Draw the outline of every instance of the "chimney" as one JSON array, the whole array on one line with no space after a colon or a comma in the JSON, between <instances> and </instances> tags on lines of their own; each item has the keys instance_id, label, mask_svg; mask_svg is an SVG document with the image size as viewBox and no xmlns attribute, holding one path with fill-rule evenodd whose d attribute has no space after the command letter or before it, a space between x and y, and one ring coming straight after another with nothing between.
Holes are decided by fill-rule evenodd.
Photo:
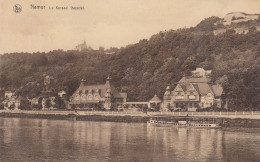
<instances>
[{"instance_id":1,"label":"chimney","mask_svg":"<svg viewBox=\"0 0 260 162\"><path fill-rule=\"evenodd\" d=\"M81 85L81 87L85 85L86 80L84 79L82 79L81 82L80 87Z\"/></svg>"}]
</instances>

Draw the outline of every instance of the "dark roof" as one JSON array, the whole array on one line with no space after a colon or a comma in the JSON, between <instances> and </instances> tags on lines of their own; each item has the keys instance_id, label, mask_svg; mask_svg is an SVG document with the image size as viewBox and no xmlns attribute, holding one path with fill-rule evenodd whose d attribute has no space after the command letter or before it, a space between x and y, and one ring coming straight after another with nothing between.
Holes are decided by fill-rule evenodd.
<instances>
[{"instance_id":1,"label":"dark roof","mask_svg":"<svg viewBox=\"0 0 260 162\"><path fill-rule=\"evenodd\" d=\"M223 92L223 88L219 85L211 85L207 83L195 83L197 84L192 84L195 90L201 95L208 95L206 94L211 93L216 96L221 96L221 95ZM187 83L185 84L179 84L183 90L185 92L186 92L191 84Z\"/></svg>"},{"instance_id":2,"label":"dark roof","mask_svg":"<svg viewBox=\"0 0 260 162\"><path fill-rule=\"evenodd\" d=\"M177 83L207 83L211 80L210 79L209 77L184 77Z\"/></svg>"},{"instance_id":3,"label":"dark roof","mask_svg":"<svg viewBox=\"0 0 260 162\"><path fill-rule=\"evenodd\" d=\"M94 90L94 94L96 91L96 90L100 90L102 92L100 92L101 97L105 97L107 93L107 89L111 89L111 92L114 98L126 98L124 97L128 95L121 95L113 85L110 85L110 82L106 82L105 84L89 85L84 84L86 83L82 83L76 91L75 93L77 93L81 90L84 93L86 93L86 91Z\"/></svg>"},{"instance_id":4,"label":"dark roof","mask_svg":"<svg viewBox=\"0 0 260 162\"><path fill-rule=\"evenodd\" d=\"M209 85L210 84L204 83L200 83L198 84L197 84L199 91L200 94L203 95L207 95L209 93L213 93L214 94L211 89Z\"/></svg>"},{"instance_id":5,"label":"dark roof","mask_svg":"<svg viewBox=\"0 0 260 162\"><path fill-rule=\"evenodd\" d=\"M221 85L212 85L212 89L216 97L217 95L218 97L222 95L223 91L223 89Z\"/></svg>"},{"instance_id":6,"label":"dark roof","mask_svg":"<svg viewBox=\"0 0 260 162\"><path fill-rule=\"evenodd\" d=\"M148 102L159 103L161 102L161 100L155 93L155 96Z\"/></svg>"},{"instance_id":7,"label":"dark roof","mask_svg":"<svg viewBox=\"0 0 260 162\"><path fill-rule=\"evenodd\" d=\"M202 95L208 95L206 94L211 93L215 95L216 96L221 96L222 92L223 94L223 89L221 85L211 85L209 84L210 80L210 78L206 76L204 77L184 77L177 83L180 85L184 92L187 91L187 90L191 83L192 84L198 93Z\"/></svg>"},{"instance_id":8,"label":"dark roof","mask_svg":"<svg viewBox=\"0 0 260 162\"><path fill-rule=\"evenodd\" d=\"M111 91L114 97L117 98L124 98L117 90L113 85L111 87Z\"/></svg>"},{"instance_id":9,"label":"dark roof","mask_svg":"<svg viewBox=\"0 0 260 162\"><path fill-rule=\"evenodd\" d=\"M120 93L120 94L122 97L123 98L127 98L127 93Z\"/></svg>"}]
</instances>

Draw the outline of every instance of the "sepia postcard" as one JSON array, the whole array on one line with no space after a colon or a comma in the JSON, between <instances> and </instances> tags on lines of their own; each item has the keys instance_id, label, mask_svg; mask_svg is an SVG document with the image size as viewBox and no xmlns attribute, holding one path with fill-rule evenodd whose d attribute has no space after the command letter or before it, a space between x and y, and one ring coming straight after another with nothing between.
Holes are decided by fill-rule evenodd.
<instances>
[{"instance_id":1,"label":"sepia postcard","mask_svg":"<svg viewBox=\"0 0 260 162\"><path fill-rule=\"evenodd\" d=\"M260 157L260 8L260 0L92 0L0 0L0 161L30 161L34 162L45 161L167 161L181 162L202 161L223 161L238 162L259 161Z\"/></svg>"}]
</instances>

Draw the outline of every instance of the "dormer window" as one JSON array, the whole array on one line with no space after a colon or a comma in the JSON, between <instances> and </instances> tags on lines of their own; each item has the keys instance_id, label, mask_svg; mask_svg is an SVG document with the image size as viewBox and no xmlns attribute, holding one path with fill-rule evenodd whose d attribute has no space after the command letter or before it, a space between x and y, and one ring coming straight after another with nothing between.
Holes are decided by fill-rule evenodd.
<instances>
[{"instance_id":1,"label":"dormer window","mask_svg":"<svg viewBox=\"0 0 260 162\"><path fill-rule=\"evenodd\" d=\"M184 99L184 95L181 95L181 93L177 93L175 97L177 99Z\"/></svg>"},{"instance_id":2,"label":"dormer window","mask_svg":"<svg viewBox=\"0 0 260 162\"><path fill-rule=\"evenodd\" d=\"M93 100L93 96L92 95L88 95L88 100Z\"/></svg>"},{"instance_id":3,"label":"dormer window","mask_svg":"<svg viewBox=\"0 0 260 162\"><path fill-rule=\"evenodd\" d=\"M75 95L75 98L73 99L78 100L80 99L80 96L79 95Z\"/></svg>"},{"instance_id":4,"label":"dormer window","mask_svg":"<svg viewBox=\"0 0 260 162\"><path fill-rule=\"evenodd\" d=\"M86 96L84 94L80 97L84 100L86 99Z\"/></svg>"},{"instance_id":5,"label":"dormer window","mask_svg":"<svg viewBox=\"0 0 260 162\"><path fill-rule=\"evenodd\" d=\"M194 100L195 98L196 100L196 94L195 96L192 92L189 96L188 94L188 99Z\"/></svg>"}]
</instances>

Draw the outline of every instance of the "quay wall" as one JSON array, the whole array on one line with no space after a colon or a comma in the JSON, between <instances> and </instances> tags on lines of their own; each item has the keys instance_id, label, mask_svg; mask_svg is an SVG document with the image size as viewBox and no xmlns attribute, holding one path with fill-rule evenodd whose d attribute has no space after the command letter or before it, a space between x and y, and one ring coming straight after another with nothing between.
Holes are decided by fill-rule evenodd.
<instances>
[{"instance_id":1,"label":"quay wall","mask_svg":"<svg viewBox=\"0 0 260 162\"><path fill-rule=\"evenodd\" d=\"M155 112L149 113L123 112L95 112L77 111L79 112L71 111L8 111L4 111L0 110L0 117L13 118L33 118L42 119L63 120L67 120L90 121L97 121L120 122L129 122L127 123L134 122L143 123L147 122L151 118L156 118L159 120L176 120L174 121L190 119L195 120L213 120L217 121L223 127L235 127L256 128L260 128L260 115L249 113L244 115L244 118L240 118L241 115L232 116L228 115L224 115L220 116L219 114L215 115L209 114L200 115L196 115L188 113L178 113L174 114L170 113L166 114L158 112L154 113ZM250 119L249 115L254 117Z\"/></svg>"}]
</instances>

